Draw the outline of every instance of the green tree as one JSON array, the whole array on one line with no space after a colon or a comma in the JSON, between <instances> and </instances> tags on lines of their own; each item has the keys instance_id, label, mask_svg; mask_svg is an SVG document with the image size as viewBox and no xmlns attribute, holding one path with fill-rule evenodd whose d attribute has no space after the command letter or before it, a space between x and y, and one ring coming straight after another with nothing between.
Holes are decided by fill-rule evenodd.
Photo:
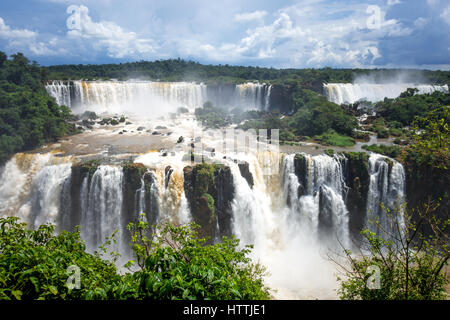
<instances>
[{"instance_id":1,"label":"green tree","mask_svg":"<svg viewBox=\"0 0 450 320\"><path fill-rule=\"evenodd\" d=\"M412 129L412 139L413 143L406 149L403 155L403 161L409 165L414 167L427 166L438 169L444 170L448 170L450 158L449 150L450 144L450 132L449 128L450 114L450 106L443 106L430 112L424 117L416 117Z\"/></svg>"},{"instance_id":2,"label":"green tree","mask_svg":"<svg viewBox=\"0 0 450 320\"><path fill-rule=\"evenodd\" d=\"M132 276L139 281L139 297L145 299L266 299L270 298L269 289L264 285L263 278L265 270L260 264L253 264L248 256L252 247L248 246L238 250L239 240L232 238L224 238L222 243L211 245L205 245L205 239L198 239L198 226L192 224L185 226L175 227L169 224L158 225L154 234L149 234L148 224L144 220L128 226L132 233L133 249L135 253L140 270Z\"/></svg>"},{"instance_id":3,"label":"green tree","mask_svg":"<svg viewBox=\"0 0 450 320\"><path fill-rule=\"evenodd\" d=\"M376 220L370 222L386 234L384 238L366 229L361 232L363 238L356 253L346 250L346 262L341 262L333 256L332 260L336 262L341 269L342 275L337 279L341 282L338 294L341 299L356 300L433 300L446 298L445 286L449 281L442 269L448 264L449 257L448 244L448 228L450 224L450 219L438 220L433 214L437 206L427 202L422 208L403 215L401 207L393 213L386 209L384 210L390 221L391 230L387 230ZM432 224L433 235L426 236L421 230L424 224Z\"/></svg>"}]
</instances>

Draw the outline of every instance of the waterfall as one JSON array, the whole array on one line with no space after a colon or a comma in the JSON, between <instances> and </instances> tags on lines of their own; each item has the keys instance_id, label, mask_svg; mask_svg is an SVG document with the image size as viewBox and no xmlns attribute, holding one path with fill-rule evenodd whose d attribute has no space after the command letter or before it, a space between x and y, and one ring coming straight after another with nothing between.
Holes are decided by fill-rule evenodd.
<instances>
[{"instance_id":1,"label":"waterfall","mask_svg":"<svg viewBox=\"0 0 450 320\"><path fill-rule=\"evenodd\" d=\"M83 239L86 240L88 250L92 252L96 250L98 246L104 243L106 238L111 236L115 230L119 230L115 238L121 241L123 228L121 219L122 207L122 188L123 172L121 167L109 166L103 165L98 167L91 179L86 210L82 212L81 218L82 232L81 234ZM119 246L113 246L114 251L124 252L123 248Z\"/></svg>"},{"instance_id":2,"label":"waterfall","mask_svg":"<svg viewBox=\"0 0 450 320\"><path fill-rule=\"evenodd\" d=\"M432 85L422 84L402 83L380 84L372 84L368 83L364 84L340 83L329 83L324 85L324 91L329 101L339 104L347 103L348 104L354 103L360 100L367 100L371 102L377 102L382 100L385 98L397 98L403 92L410 88L414 88L418 89L420 94L428 94L435 91L448 92L449 90L448 85Z\"/></svg>"},{"instance_id":3,"label":"waterfall","mask_svg":"<svg viewBox=\"0 0 450 320\"><path fill-rule=\"evenodd\" d=\"M137 210L136 215L139 215L146 212L146 207L145 200L146 196L145 183L145 174L147 173L144 173L140 180L141 184L140 188L137 191L136 189L135 200Z\"/></svg>"},{"instance_id":4,"label":"waterfall","mask_svg":"<svg viewBox=\"0 0 450 320\"><path fill-rule=\"evenodd\" d=\"M270 85L255 83L247 83L243 84L236 85L235 98L234 105L246 109L267 110L269 107L270 91L271 87Z\"/></svg>"},{"instance_id":5,"label":"waterfall","mask_svg":"<svg viewBox=\"0 0 450 320\"><path fill-rule=\"evenodd\" d=\"M349 227L349 213L346 202L347 190L344 169L349 163L343 155L329 156L323 155L264 153L241 155L248 164L248 172L252 180L243 177L237 160L230 157L221 160L230 170L230 181L234 188L234 198L230 197L230 223L231 233L241 240L242 245L250 244L255 245L250 257L268 267L271 274L268 278L268 284L281 290L277 297L290 298L325 297L335 298L330 292L336 285L334 274L335 265L326 259L329 250L339 250L342 246L352 249ZM131 258L126 223L138 213L145 212L149 224L166 221L182 224L192 221L188 200L185 195L182 153L169 157L161 157L159 153L151 152L137 157L134 162L143 164L148 170L132 183L133 189L125 183L126 177L121 166L99 165L93 174L75 167L70 157L57 157L51 154L17 154L6 163L0 171L0 215L5 216L18 216L35 229L40 223L55 222L58 230L71 229L77 224L81 224L81 237L85 241L89 252L95 252L116 229L117 244L108 248L121 254L121 262ZM383 229L395 232L379 204L383 204L392 211L403 204L405 195L405 173L402 165L394 160L377 154L370 154L367 172L369 176L366 207L360 209L368 228L386 238L387 232L369 225L368 220L378 218ZM400 230L405 229L401 210L395 217L400 225ZM126 212L125 203L134 203L132 212ZM129 197L123 195L131 190Z\"/></svg>"},{"instance_id":6,"label":"waterfall","mask_svg":"<svg viewBox=\"0 0 450 320\"><path fill-rule=\"evenodd\" d=\"M312 230L316 237L323 239L327 237L332 237L332 241L338 239L342 244L348 248L350 244L348 225L348 211L345 204L346 187L343 172L342 159L325 155L314 156L303 154L302 156L305 163L306 172L300 173L304 175L303 180L304 185L300 182L295 172L294 155L289 155L284 158L284 190L289 193L285 196L290 210L292 219L297 223L306 225Z\"/></svg>"},{"instance_id":7,"label":"waterfall","mask_svg":"<svg viewBox=\"0 0 450 320\"><path fill-rule=\"evenodd\" d=\"M370 181L366 212L366 227L373 232L375 232L384 238L389 239L393 236L398 236L399 230L402 235L405 226L403 218L404 189L405 173L402 165L395 161L379 154L371 154L369 161L369 169ZM369 222L373 220L379 220L379 226ZM390 213L389 217L387 212Z\"/></svg>"},{"instance_id":8,"label":"waterfall","mask_svg":"<svg viewBox=\"0 0 450 320\"><path fill-rule=\"evenodd\" d=\"M11 158L2 168L0 178L0 216L16 216L20 218L31 226L35 226L35 219L37 223L55 222L60 201L60 196L63 189L62 186L70 174L71 158L67 157L55 157L52 153L42 154L30 154L18 153Z\"/></svg>"},{"instance_id":9,"label":"waterfall","mask_svg":"<svg viewBox=\"0 0 450 320\"><path fill-rule=\"evenodd\" d=\"M70 85L69 82L61 81L52 81L46 85L46 89L49 94L56 99L57 104L60 105L64 105L70 108L72 106Z\"/></svg>"},{"instance_id":10,"label":"waterfall","mask_svg":"<svg viewBox=\"0 0 450 320\"><path fill-rule=\"evenodd\" d=\"M135 81L53 81L46 84L46 89L59 105L65 105L78 112L88 110L97 112L122 113L129 112L148 115L149 110L155 111L162 110L175 112L178 107L186 107L192 110L202 106L207 101L215 101L216 106L224 106L217 99L216 94L208 93L207 85L190 82L169 82ZM228 107L237 107L248 109L268 110L270 106L270 99L271 85L255 83L236 84Z\"/></svg>"},{"instance_id":11,"label":"waterfall","mask_svg":"<svg viewBox=\"0 0 450 320\"><path fill-rule=\"evenodd\" d=\"M60 211L60 201L63 189L64 182L68 179L70 179L71 169L71 163L68 164L50 165L44 167L34 176L30 190L30 198L28 203L31 210L31 215L29 219L30 226L36 229L39 225L49 223L57 223Z\"/></svg>"},{"instance_id":12,"label":"waterfall","mask_svg":"<svg viewBox=\"0 0 450 320\"><path fill-rule=\"evenodd\" d=\"M267 87L267 91L265 95L264 110L269 111L270 107L270 97L272 86L273 85L268 85Z\"/></svg>"},{"instance_id":13,"label":"waterfall","mask_svg":"<svg viewBox=\"0 0 450 320\"><path fill-rule=\"evenodd\" d=\"M308 167L306 171L301 172L301 178L309 179L304 186L295 169L295 154L283 156L281 168L273 177L261 177L261 163L248 158L250 172L254 179L254 187L250 187L245 178L242 177L237 164L229 163L233 177L235 196L232 203L233 218L232 223L233 234L240 239L242 244L253 244L252 258L267 266L271 273L267 280L270 286L282 289L276 295L283 298L334 297L330 292L336 284L333 274L335 266L325 258L329 246L336 248L332 241L337 235L344 244L348 234L347 211L344 204L345 190L340 159L326 156L303 156ZM321 223L330 222L336 228L329 236L321 232ZM332 215L330 220L320 218L326 211ZM307 191L305 185L311 185Z\"/></svg>"}]
</instances>

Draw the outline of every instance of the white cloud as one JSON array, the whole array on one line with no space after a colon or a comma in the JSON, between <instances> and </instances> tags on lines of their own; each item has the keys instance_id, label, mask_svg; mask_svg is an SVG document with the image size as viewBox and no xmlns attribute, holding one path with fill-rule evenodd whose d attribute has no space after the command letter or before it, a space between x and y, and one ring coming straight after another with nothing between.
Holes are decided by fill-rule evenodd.
<instances>
[{"instance_id":1,"label":"white cloud","mask_svg":"<svg viewBox=\"0 0 450 320\"><path fill-rule=\"evenodd\" d=\"M86 6L80 5L74 14L74 18L78 21L75 29L71 30L67 32L69 38L76 39L85 39L90 40L94 48L99 49L106 47L108 56L116 58L121 58L136 55L155 52L155 46L151 39L139 38L135 32L128 32L124 30L119 26L113 22L106 21L94 22L89 15L89 11Z\"/></svg>"},{"instance_id":2,"label":"white cloud","mask_svg":"<svg viewBox=\"0 0 450 320\"><path fill-rule=\"evenodd\" d=\"M59 52L53 50L49 48L47 44L43 42L39 42L37 39L39 35L37 32L26 29L15 29L5 24L4 20L0 16L0 38L7 40L7 46L15 51L22 50L27 50L31 51L35 55L53 55Z\"/></svg>"},{"instance_id":3,"label":"white cloud","mask_svg":"<svg viewBox=\"0 0 450 320\"><path fill-rule=\"evenodd\" d=\"M4 20L0 16L0 37L6 39L29 39L34 37L38 34L36 32L25 29L13 29L9 26L5 24Z\"/></svg>"},{"instance_id":4,"label":"white cloud","mask_svg":"<svg viewBox=\"0 0 450 320\"><path fill-rule=\"evenodd\" d=\"M262 20L267 14L267 12L265 11L256 11L249 13L245 13L237 14L234 16L234 20L237 21L247 21Z\"/></svg>"},{"instance_id":5,"label":"white cloud","mask_svg":"<svg viewBox=\"0 0 450 320\"><path fill-rule=\"evenodd\" d=\"M246 35L236 42L226 42L221 44L203 43L199 40L182 40L177 43L181 53L196 57L219 61L252 61L276 59L289 66L295 65L316 67L327 66L343 66L356 67L367 66L375 63L383 56L378 47L380 39L407 36L411 34L413 30L405 27L398 21L394 19L385 20L385 13L379 7L380 19L378 28L368 29L367 24L368 14L366 13L367 5L356 5L344 8L337 4L329 4L322 0L310 0L296 5L280 9L271 23L246 30ZM323 12L337 18L324 17Z\"/></svg>"},{"instance_id":6,"label":"white cloud","mask_svg":"<svg viewBox=\"0 0 450 320\"><path fill-rule=\"evenodd\" d=\"M443 20L448 24L450 24L450 5L448 5L444 10L441 15L440 15Z\"/></svg>"},{"instance_id":7,"label":"white cloud","mask_svg":"<svg viewBox=\"0 0 450 320\"><path fill-rule=\"evenodd\" d=\"M399 4L402 2L399 0L388 0L387 3L389 6Z\"/></svg>"},{"instance_id":8,"label":"white cloud","mask_svg":"<svg viewBox=\"0 0 450 320\"><path fill-rule=\"evenodd\" d=\"M424 28L427 23L428 25L428 20L422 17L417 18L414 22L414 24L417 28L421 29Z\"/></svg>"}]
</instances>

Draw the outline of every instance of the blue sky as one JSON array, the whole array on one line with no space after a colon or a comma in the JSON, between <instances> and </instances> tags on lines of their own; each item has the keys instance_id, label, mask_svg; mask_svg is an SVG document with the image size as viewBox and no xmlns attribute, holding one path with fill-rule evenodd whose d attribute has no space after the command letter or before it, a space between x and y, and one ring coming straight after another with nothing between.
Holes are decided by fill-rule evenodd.
<instances>
[{"instance_id":1,"label":"blue sky","mask_svg":"<svg viewBox=\"0 0 450 320\"><path fill-rule=\"evenodd\" d=\"M0 5L0 50L10 54L19 51L43 65L71 63L75 64L114 63L131 61L176 58L192 59L201 63L303 68L308 67L407 67L450 70L450 0L375 0L371 1L305 0L294 1L236 0L208 1L200 0L179 1L169 0L22 0L1 0Z\"/></svg>"}]
</instances>

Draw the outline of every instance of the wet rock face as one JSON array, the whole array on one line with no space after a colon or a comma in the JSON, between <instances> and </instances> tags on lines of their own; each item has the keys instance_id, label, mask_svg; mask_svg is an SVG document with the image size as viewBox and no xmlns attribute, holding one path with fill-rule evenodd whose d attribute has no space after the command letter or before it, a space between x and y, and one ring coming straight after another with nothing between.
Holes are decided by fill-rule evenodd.
<instances>
[{"instance_id":1,"label":"wet rock face","mask_svg":"<svg viewBox=\"0 0 450 320\"><path fill-rule=\"evenodd\" d=\"M345 153L345 158L341 159L344 172L345 183L348 188L345 200L345 204L349 213L349 227L350 233L354 236L359 237L360 233L364 226L366 213L366 205L369 186L368 155L363 152ZM308 170L308 160L303 154L297 154L294 158L294 167L295 173L298 178L300 185L298 191L299 198L304 195L306 191ZM330 231L331 211L327 204L323 195L323 191L321 188L320 193L320 224L322 227L322 232L326 233ZM288 194L288 206L291 200Z\"/></svg>"},{"instance_id":2,"label":"wet rock face","mask_svg":"<svg viewBox=\"0 0 450 320\"><path fill-rule=\"evenodd\" d=\"M368 155L363 152L353 152L349 153L345 153L346 159L344 160L344 167L345 185L349 188L346 199L346 205L349 212L349 228L352 235L358 238L360 235L360 231L364 228L366 212L366 207L369 184L368 159Z\"/></svg>"},{"instance_id":3,"label":"wet rock face","mask_svg":"<svg viewBox=\"0 0 450 320\"><path fill-rule=\"evenodd\" d=\"M81 224L82 205L81 196L82 186L85 179L87 178L88 187L90 185L91 179L94 173L97 169L100 163L96 160L92 160L90 161L73 164L71 169L70 186L66 186L69 190L70 197L70 203L64 211L63 218L61 225L61 229L69 231L75 231L75 227Z\"/></svg>"},{"instance_id":4,"label":"wet rock face","mask_svg":"<svg viewBox=\"0 0 450 320\"><path fill-rule=\"evenodd\" d=\"M294 167L295 173L297 177L299 180L300 184L298 192L298 196L300 197L304 194L307 183L306 179L307 175L307 160L304 156L300 154L296 154L294 158Z\"/></svg>"},{"instance_id":5,"label":"wet rock face","mask_svg":"<svg viewBox=\"0 0 450 320\"><path fill-rule=\"evenodd\" d=\"M234 187L230 168L222 165L203 164L192 167L189 166L184 168L184 188L186 197L188 200L194 222L200 225L200 236L209 238L208 242L212 243L215 239L231 235L231 218L232 216L231 203L234 197Z\"/></svg>"},{"instance_id":6,"label":"wet rock face","mask_svg":"<svg viewBox=\"0 0 450 320\"><path fill-rule=\"evenodd\" d=\"M252 175L249 169L249 163L245 162L241 163L239 163L238 166L242 177L244 177L250 187L253 188L254 184L253 176Z\"/></svg>"},{"instance_id":7,"label":"wet rock face","mask_svg":"<svg viewBox=\"0 0 450 320\"><path fill-rule=\"evenodd\" d=\"M291 112L293 104L292 97L293 91L293 87L288 85L281 85L273 84L270 95L270 105L272 110L272 106L276 106L279 111L283 113L287 113Z\"/></svg>"},{"instance_id":8,"label":"wet rock face","mask_svg":"<svg viewBox=\"0 0 450 320\"><path fill-rule=\"evenodd\" d=\"M131 222L135 222L139 217L137 202L138 191L142 186L142 182L141 180L144 174L147 170L143 164L137 163L128 163L123 166L123 196L122 213L123 225L127 226L126 225Z\"/></svg>"}]
</instances>

